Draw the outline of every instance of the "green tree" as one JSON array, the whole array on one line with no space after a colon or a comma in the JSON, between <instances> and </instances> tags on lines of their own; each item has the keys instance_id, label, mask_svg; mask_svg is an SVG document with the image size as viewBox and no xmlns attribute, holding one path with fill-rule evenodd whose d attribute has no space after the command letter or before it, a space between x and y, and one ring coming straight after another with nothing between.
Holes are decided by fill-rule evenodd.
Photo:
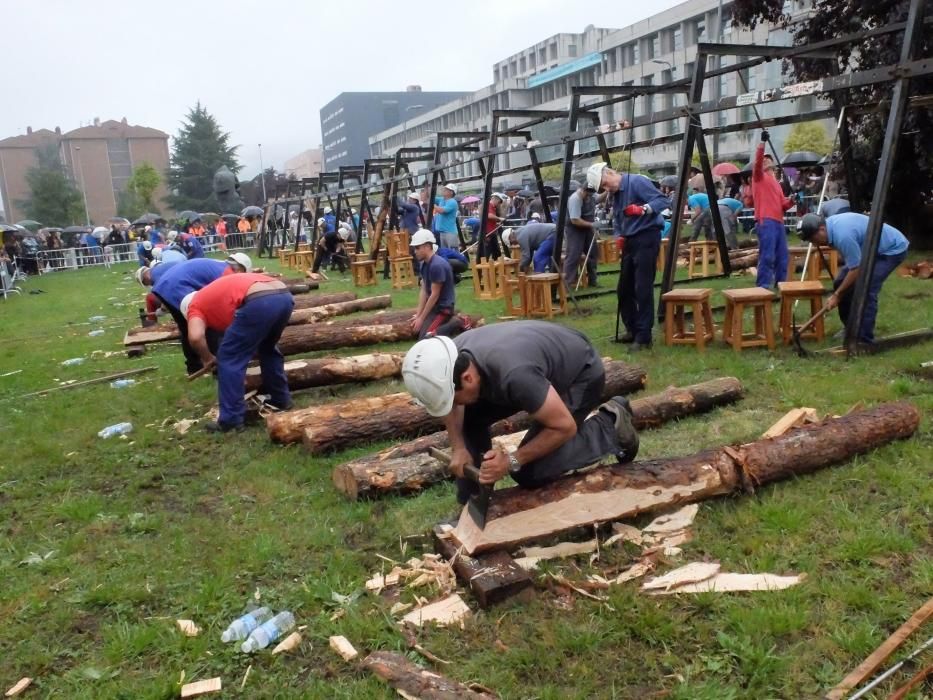
<instances>
[{"instance_id":1,"label":"green tree","mask_svg":"<svg viewBox=\"0 0 933 700\"><path fill-rule=\"evenodd\" d=\"M240 170L236 154L238 146L229 146L229 133L223 131L215 118L198 102L189 112L174 140L167 181L172 194L167 197L168 204L177 211L188 209L199 211L208 211L216 208L216 199L213 192L213 175L222 166L227 166L234 174Z\"/></svg>"},{"instance_id":2,"label":"green tree","mask_svg":"<svg viewBox=\"0 0 933 700\"><path fill-rule=\"evenodd\" d=\"M57 146L51 144L36 149L37 165L27 171L25 178L30 193L25 199L17 201L17 206L23 209L27 218L37 220L48 226L65 226L85 223L85 212L81 193L66 173L60 158Z\"/></svg>"},{"instance_id":3,"label":"green tree","mask_svg":"<svg viewBox=\"0 0 933 700\"><path fill-rule=\"evenodd\" d=\"M821 155L828 155L832 149L833 145L827 134L823 125L818 122L802 122L794 125L784 145L785 154L796 151L811 151Z\"/></svg>"},{"instance_id":4,"label":"green tree","mask_svg":"<svg viewBox=\"0 0 933 700\"><path fill-rule=\"evenodd\" d=\"M162 178L158 171L148 162L144 162L135 168L131 177L126 185L126 189L137 196L144 209L151 212L154 208L153 196L156 189L162 181Z\"/></svg>"}]
</instances>

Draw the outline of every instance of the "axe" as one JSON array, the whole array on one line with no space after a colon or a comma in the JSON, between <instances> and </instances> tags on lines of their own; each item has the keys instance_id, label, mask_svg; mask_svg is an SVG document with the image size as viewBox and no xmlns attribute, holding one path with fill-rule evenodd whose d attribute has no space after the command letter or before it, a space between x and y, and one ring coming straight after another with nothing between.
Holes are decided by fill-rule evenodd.
<instances>
[{"instance_id":1,"label":"axe","mask_svg":"<svg viewBox=\"0 0 933 700\"><path fill-rule=\"evenodd\" d=\"M797 351L798 356L807 358L810 354L803 346L801 342L801 335L808 330L823 316L830 310L825 305L815 314L801 327L797 329L795 318L792 339Z\"/></svg>"},{"instance_id":2,"label":"axe","mask_svg":"<svg viewBox=\"0 0 933 700\"><path fill-rule=\"evenodd\" d=\"M468 510L474 521L481 530L485 527L487 513L490 499L493 489L493 485L480 484L480 469L473 465L464 465L464 475L478 484L479 490L471 496L468 502ZM428 452L446 466L449 466L451 461L449 453L434 447L429 447Z\"/></svg>"}]
</instances>

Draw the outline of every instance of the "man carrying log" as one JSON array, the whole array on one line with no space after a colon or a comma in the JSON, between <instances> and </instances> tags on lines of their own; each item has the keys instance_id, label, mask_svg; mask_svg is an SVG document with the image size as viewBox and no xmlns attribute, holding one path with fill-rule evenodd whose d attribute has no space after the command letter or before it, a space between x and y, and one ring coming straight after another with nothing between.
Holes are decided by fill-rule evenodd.
<instances>
[{"instance_id":1,"label":"man carrying log","mask_svg":"<svg viewBox=\"0 0 933 700\"><path fill-rule=\"evenodd\" d=\"M220 277L199 291L189 293L181 302L181 310L187 321L188 342L197 353L205 367L217 363L218 391L220 413L218 421L205 424L207 432L242 431L246 409L244 398L246 368L253 356L258 354L261 371L263 393L271 395L271 405L284 410L291 408L292 404L284 368L284 357L276 346L292 312L294 301L286 285L281 281L261 273L245 273ZM224 335L215 357L209 348L206 338L207 329Z\"/></svg>"},{"instance_id":2,"label":"man carrying log","mask_svg":"<svg viewBox=\"0 0 933 700\"><path fill-rule=\"evenodd\" d=\"M412 330L418 332L419 339L437 335L449 336L461 330L461 319L454 315L455 293L453 271L447 260L436 253L438 247L435 243L434 234L426 229L418 229L411 240L411 245L420 264L420 276L421 280L418 307L411 320Z\"/></svg>"},{"instance_id":3,"label":"man carrying log","mask_svg":"<svg viewBox=\"0 0 933 700\"><path fill-rule=\"evenodd\" d=\"M450 469L457 478L458 501L464 504L480 485L463 477L464 465L478 465L481 485L493 484L509 473L520 486L535 487L614 454L620 462L631 462L637 454L639 441L632 423L628 401L621 395L599 405L606 374L600 356L585 336L573 329L542 321L517 321L478 328L453 340L441 336L420 341L406 354L402 371L408 392L433 416L444 416L452 451ZM534 419L518 450L510 455L492 449L490 425L523 409Z\"/></svg>"}]
</instances>

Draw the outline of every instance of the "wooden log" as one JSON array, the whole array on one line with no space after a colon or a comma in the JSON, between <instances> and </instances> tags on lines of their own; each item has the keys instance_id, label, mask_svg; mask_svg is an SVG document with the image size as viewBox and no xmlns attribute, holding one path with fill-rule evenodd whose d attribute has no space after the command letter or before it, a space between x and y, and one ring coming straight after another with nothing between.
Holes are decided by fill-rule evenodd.
<instances>
[{"instance_id":1,"label":"wooden log","mask_svg":"<svg viewBox=\"0 0 933 700\"><path fill-rule=\"evenodd\" d=\"M316 407L272 415L266 422L273 441L290 442L301 439L307 449L315 455L362 442L377 440L388 435L395 437L412 437L437 430L443 426L443 420L429 415L422 407L415 404L408 393ZM614 382L613 387L622 389L614 393L627 393L643 387L645 372L619 362L622 367L613 367L613 374L628 377L628 383Z\"/></svg>"},{"instance_id":2,"label":"wooden log","mask_svg":"<svg viewBox=\"0 0 933 700\"><path fill-rule=\"evenodd\" d=\"M416 665L404 656L393 652L379 651L372 653L363 660L362 666L386 682L403 697L427 700L495 700L498 696L485 690L474 690L467 686Z\"/></svg>"},{"instance_id":3,"label":"wooden log","mask_svg":"<svg viewBox=\"0 0 933 700\"><path fill-rule=\"evenodd\" d=\"M345 357L332 357L313 359L296 359L287 361L284 367L289 386L292 390L347 383L372 381L401 375L401 369L404 353L375 353ZM247 391L261 389L261 375L259 366L252 366L247 369L245 387Z\"/></svg>"},{"instance_id":4,"label":"wooden log","mask_svg":"<svg viewBox=\"0 0 933 700\"><path fill-rule=\"evenodd\" d=\"M353 500L384 495L390 493L410 493L451 478L445 466L426 453L430 448L445 449L449 447L446 430L418 438L406 444L337 466L331 476L337 489ZM635 426L640 430L657 426L669 421L689 415L708 411L717 406L725 405L739 400L743 393L742 384L736 378L726 377L682 388L669 388L659 394L636 399L631 402ZM631 386L620 369L630 372L635 369L620 362L609 362L607 366L607 382L602 399L631 391ZM504 435L529 428L531 422L530 417L523 413L495 424L490 428L494 436Z\"/></svg>"},{"instance_id":5,"label":"wooden log","mask_svg":"<svg viewBox=\"0 0 933 700\"><path fill-rule=\"evenodd\" d=\"M128 347L147 343L162 342L180 339L180 335L177 325L173 322L160 324L146 327L135 327L128 330L124 336L123 345Z\"/></svg>"},{"instance_id":6,"label":"wooden log","mask_svg":"<svg viewBox=\"0 0 933 700\"><path fill-rule=\"evenodd\" d=\"M296 310L355 300L359 296L353 292L339 292L337 293L322 293L301 295L294 298L294 309Z\"/></svg>"},{"instance_id":7,"label":"wooden log","mask_svg":"<svg viewBox=\"0 0 933 700\"><path fill-rule=\"evenodd\" d=\"M495 491L490 502L485 529L479 530L465 508L452 535L470 555L497 549L506 549L597 523L612 521L732 493L743 487L754 486L808 473L841 462L897 439L909 437L919 426L919 410L909 402L886 404L795 429L777 438L763 439L736 447L720 447L684 457L650 460L622 465L600 466L588 471L567 476L537 489L508 488Z\"/></svg>"},{"instance_id":8,"label":"wooden log","mask_svg":"<svg viewBox=\"0 0 933 700\"><path fill-rule=\"evenodd\" d=\"M371 311L390 307L392 303L391 294L372 297L306 308L293 311L289 319L289 325L294 325L308 323L315 323L330 317L345 315L362 311Z\"/></svg>"},{"instance_id":9,"label":"wooden log","mask_svg":"<svg viewBox=\"0 0 933 700\"><path fill-rule=\"evenodd\" d=\"M290 355L321 350L330 350L347 347L353 347L415 339L418 335L411 330L409 320L414 313L413 309L395 311L387 311L358 319L325 322L314 324L302 324L286 327L278 343L279 350L285 355Z\"/></svg>"}]
</instances>

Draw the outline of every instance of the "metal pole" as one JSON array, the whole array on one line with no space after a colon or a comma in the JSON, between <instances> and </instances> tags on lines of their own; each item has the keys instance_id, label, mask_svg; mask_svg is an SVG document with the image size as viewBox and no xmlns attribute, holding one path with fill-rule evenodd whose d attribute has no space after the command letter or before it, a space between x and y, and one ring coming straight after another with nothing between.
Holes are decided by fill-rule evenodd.
<instances>
[{"instance_id":1,"label":"metal pole","mask_svg":"<svg viewBox=\"0 0 933 700\"><path fill-rule=\"evenodd\" d=\"M559 197L558 217L554 247L553 257L557 267L556 272L560 272L562 249L564 237L563 233L567 222L567 202L572 171L576 142L571 140L566 143L564 157L561 186ZM577 127L580 99L579 93L572 95L568 118L570 132L575 131ZM540 195L545 208L549 209L544 195L543 182L539 186Z\"/></svg>"},{"instance_id":2,"label":"metal pole","mask_svg":"<svg viewBox=\"0 0 933 700\"><path fill-rule=\"evenodd\" d=\"M482 199L481 204L480 227L476 257L476 262L480 262L486 257L485 238L485 233L488 220L488 208L491 195L496 162L496 155L489 155L487 159ZM489 138L489 149L492 150L496 148L498 137L499 117L494 111L492 117L492 123Z\"/></svg>"},{"instance_id":3,"label":"metal pole","mask_svg":"<svg viewBox=\"0 0 933 700\"><path fill-rule=\"evenodd\" d=\"M428 230L432 230L432 226L434 213L433 210L437 193L440 172L436 169L431 172L431 185L429 195L429 199L426 209L425 226ZM439 133L435 135L435 142L432 165L435 168L441 164L440 160L442 144L442 138Z\"/></svg>"},{"instance_id":4,"label":"metal pole","mask_svg":"<svg viewBox=\"0 0 933 700\"><path fill-rule=\"evenodd\" d=\"M80 157L80 146L75 146L75 150L78 151L75 158L78 164L79 173L81 182L81 187L86 217L86 225L91 226L87 197L87 190L83 170L83 164Z\"/></svg>"},{"instance_id":5,"label":"metal pole","mask_svg":"<svg viewBox=\"0 0 933 700\"><path fill-rule=\"evenodd\" d=\"M259 143L258 146L261 173L260 174L262 186L263 200L264 202L267 201L267 196L265 180L264 168L263 164L261 143Z\"/></svg>"},{"instance_id":6,"label":"metal pole","mask_svg":"<svg viewBox=\"0 0 933 700\"><path fill-rule=\"evenodd\" d=\"M695 126L696 134L696 141L700 156L701 168L708 193L709 199L710 212L716 237L724 275L731 275L731 264L725 239L722 222L718 206L718 202L709 159L702 127L702 123L699 118Z\"/></svg>"}]
</instances>

